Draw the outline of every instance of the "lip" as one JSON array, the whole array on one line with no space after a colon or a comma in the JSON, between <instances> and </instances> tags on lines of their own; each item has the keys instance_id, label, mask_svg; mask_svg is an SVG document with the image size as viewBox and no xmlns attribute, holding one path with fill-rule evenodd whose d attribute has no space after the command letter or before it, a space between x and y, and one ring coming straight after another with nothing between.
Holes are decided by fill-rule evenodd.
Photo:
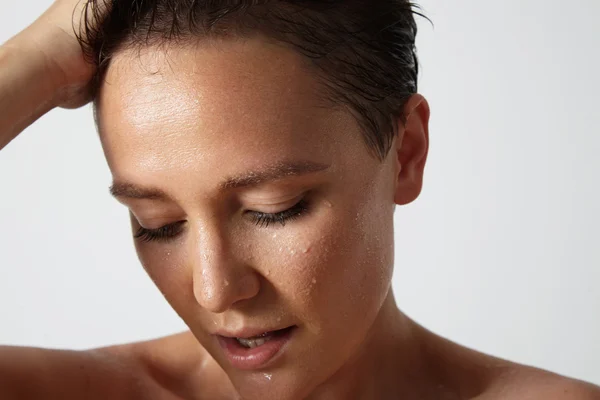
<instances>
[{"instance_id":1,"label":"lip","mask_svg":"<svg viewBox=\"0 0 600 400\"><path fill-rule=\"evenodd\" d=\"M247 339L252 337L256 337L268 332L274 332L290 328L293 326L289 326L283 327L269 329L261 328L244 328L236 331L232 331L220 330L214 333L217 336L221 336L227 338L243 338Z\"/></svg>"},{"instance_id":2,"label":"lip","mask_svg":"<svg viewBox=\"0 0 600 400\"><path fill-rule=\"evenodd\" d=\"M284 328L265 332L271 332L277 331L271 339L262 345L254 348L245 348L234 338L248 338L258 336L264 334L265 330L249 329L243 329L233 334L229 332L223 334L219 333L215 335L226 357L233 367L242 370L254 370L265 367L283 353L284 349L293 337L296 332L297 325Z\"/></svg>"}]
</instances>

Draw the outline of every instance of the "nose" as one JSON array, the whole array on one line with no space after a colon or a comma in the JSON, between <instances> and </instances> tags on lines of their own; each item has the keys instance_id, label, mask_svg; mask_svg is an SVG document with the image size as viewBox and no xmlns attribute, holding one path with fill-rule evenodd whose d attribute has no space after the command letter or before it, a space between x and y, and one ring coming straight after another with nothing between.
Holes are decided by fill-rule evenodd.
<instances>
[{"instance_id":1,"label":"nose","mask_svg":"<svg viewBox=\"0 0 600 400\"><path fill-rule=\"evenodd\" d=\"M215 228L211 229L204 228L200 230L191 250L193 251L193 288L195 299L201 307L214 313L221 313L227 310L237 303L242 301L251 299L259 293L260 287L259 276L253 268L242 261L243 257L237 253L224 233Z\"/></svg>"}]
</instances>

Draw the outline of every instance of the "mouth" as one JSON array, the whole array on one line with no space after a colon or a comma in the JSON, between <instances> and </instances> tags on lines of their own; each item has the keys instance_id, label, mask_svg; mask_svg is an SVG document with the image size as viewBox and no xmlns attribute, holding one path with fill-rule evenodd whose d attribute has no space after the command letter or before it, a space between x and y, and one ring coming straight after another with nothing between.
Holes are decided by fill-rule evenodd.
<instances>
[{"instance_id":1,"label":"mouth","mask_svg":"<svg viewBox=\"0 0 600 400\"><path fill-rule=\"evenodd\" d=\"M233 337L221 335L216 335L219 343L227 359L229 360L233 367L244 370L252 370L264 367L282 353L285 346L289 343L298 327L296 326L291 326L286 328L282 329L265 332L257 335L253 333L253 336L241 334L238 336Z\"/></svg>"}]
</instances>

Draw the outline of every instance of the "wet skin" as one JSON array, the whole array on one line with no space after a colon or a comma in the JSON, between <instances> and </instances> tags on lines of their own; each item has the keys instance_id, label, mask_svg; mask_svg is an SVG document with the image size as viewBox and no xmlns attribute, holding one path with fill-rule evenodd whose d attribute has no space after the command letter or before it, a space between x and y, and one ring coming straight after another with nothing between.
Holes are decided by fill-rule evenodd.
<instances>
[{"instance_id":1,"label":"wet skin","mask_svg":"<svg viewBox=\"0 0 600 400\"><path fill-rule=\"evenodd\" d=\"M420 193L428 146L429 108L424 98L415 94L406 105L407 122L401 128L386 159L378 160L366 147L359 124L348 109L328 103L309 63L294 51L257 37L167 48L119 52L110 67L98 101L98 122L102 143L114 180L113 193L130 211L135 244L141 263L172 307L190 328L191 333L126 348L154 365L163 386L185 398L225 398L264 399L398 398L439 399L472 398L489 392L510 367L508 363L463 349L423 330L398 310L391 289L394 255L394 207L412 202ZM244 370L232 366L215 336L251 331L270 331L294 326L292 336L278 355L259 368Z\"/></svg>"}]
</instances>

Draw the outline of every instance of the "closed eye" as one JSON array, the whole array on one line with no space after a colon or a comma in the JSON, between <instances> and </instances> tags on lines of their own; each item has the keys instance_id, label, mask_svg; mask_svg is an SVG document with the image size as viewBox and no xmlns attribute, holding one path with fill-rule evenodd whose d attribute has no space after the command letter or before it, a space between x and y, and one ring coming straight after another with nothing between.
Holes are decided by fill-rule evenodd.
<instances>
[{"instance_id":1,"label":"closed eye","mask_svg":"<svg viewBox=\"0 0 600 400\"><path fill-rule=\"evenodd\" d=\"M265 228L274 223L278 223L284 226L289 221L296 219L305 214L308 210L308 201L304 198L290 208L281 212L275 213L266 213L255 211L248 211L248 213L256 225Z\"/></svg>"},{"instance_id":2,"label":"closed eye","mask_svg":"<svg viewBox=\"0 0 600 400\"><path fill-rule=\"evenodd\" d=\"M183 226L186 221L177 221L179 222L172 223L156 229L148 229L140 227L134 237L144 242L149 242L156 241L165 242L173 239L180 235L183 231Z\"/></svg>"},{"instance_id":3,"label":"closed eye","mask_svg":"<svg viewBox=\"0 0 600 400\"><path fill-rule=\"evenodd\" d=\"M266 228L275 223L285 226L287 222L298 218L306 213L309 208L307 199L302 199L289 209L276 213L267 213L256 211L246 211L247 214L256 225L262 228ZM161 227L156 229L148 229L141 226L133 237L143 242L167 242L176 238L183 232L186 221L179 221Z\"/></svg>"}]
</instances>

